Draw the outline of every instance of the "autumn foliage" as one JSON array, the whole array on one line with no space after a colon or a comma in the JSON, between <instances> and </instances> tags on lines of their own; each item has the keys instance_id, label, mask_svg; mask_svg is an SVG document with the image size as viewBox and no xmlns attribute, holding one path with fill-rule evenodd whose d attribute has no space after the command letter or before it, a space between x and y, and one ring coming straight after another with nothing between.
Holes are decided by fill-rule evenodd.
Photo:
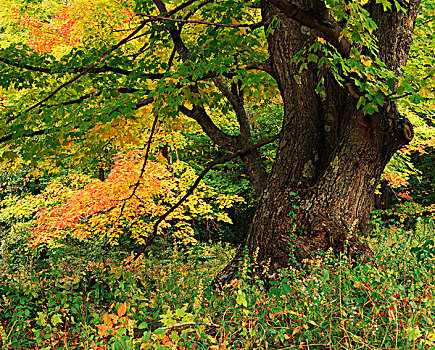
<instances>
[{"instance_id":1,"label":"autumn foliage","mask_svg":"<svg viewBox=\"0 0 435 350\"><path fill-rule=\"evenodd\" d=\"M91 182L82 189L78 190L62 205L40 210L34 223L32 231L32 244L49 243L68 235L80 239L86 239L93 235L106 235L112 244L117 244L120 236L127 235L138 243L144 243L144 239L152 232L154 223L163 214L185 194L196 177L194 170L182 162L177 162L170 167L154 161L148 161L144 172L141 177L144 150L135 150L118 156L110 175L104 182L97 180ZM178 208L160 226L160 233L181 239L185 243L194 241L193 219L199 219L231 223L231 221L224 209L231 207L234 203L239 203L244 200L236 195L217 195L212 188L203 184Z\"/></svg>"},{"instance_id":2,"label":"autumn foliage","mask_svg":"<svg viewBox=\"0 0 435 350\"><path fill-rule=\"evenodd\" d=\"M44 22L37 18L26 14L23 15L20 20L20 25L30 31L30 36L27 42L27 45L39 53L45 53L50 52L55 48L63 47L66 49L71 48L74 44L78 42L78 39L73 39L73 28L77 22L71 17L70 11L70 7L65 6L57 13L53 17L49 22ZM17 19L19 14L16 12Z\"/></svg>"},{"instance_id":3,"label":"autumn foliage","mask_svg":"<svg viewBox=\"0 0 435 350\"><path fill-rule=\"evenodd\" d=\"M97 37L101 39L105 38L108 33L113 34L113 31L121 31L133 21L134 17L133 11L129 8L121 5L115 6L102 2L75 1L75 3L60 7L57 11L49 8L48 14L42 15L36 15L31 12L17 8L12 9L13 16L19 27L27 32L27 38L26 45L40 54L51 54L60 57L66 54L81 42L93 40ZM111 29L107 30L108 25Z\"/></svg>"}]
</instances>

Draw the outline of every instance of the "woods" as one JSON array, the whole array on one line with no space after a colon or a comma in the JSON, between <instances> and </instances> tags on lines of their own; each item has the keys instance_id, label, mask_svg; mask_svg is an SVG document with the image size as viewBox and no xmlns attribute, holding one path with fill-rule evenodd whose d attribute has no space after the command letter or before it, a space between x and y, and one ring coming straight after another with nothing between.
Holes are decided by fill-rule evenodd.
<instances>
[{"instance_id":1,"label":"woods","mask_svg":"<svg viewBox=\"0 0 435 350\"><path fill-rule=\"evenodd\" d=\"M31 2L17 0L0 2L0 162L0 222L4 297L33 294L20 286L44 271L38 285L56 289L61 285L67 299L84 292L87 308L96 308L93 329L76 322L81 303L64 314L57 309L49 323L40 309L28 309L28 321L34 331L27 339L54 348L162 348L167 330L175 329L169 338L175 348L195 348L201 343L182 328L194 326L209 342L204 348L243 348L294 345L310 348L308 343L349 348L350 344L372 344L380 349L391 334L390 322L396 322L395 338L389 338L390 345L399 343L397 312L407 316L409 327L401 325L403 338L425 347L434 335L432 327L415 326L414 319L394 295L400 295L408 302L417 300L415 295L404 297L424 269L424 298L432 294L429 263L433 259L434 121L434 6L430 1L342 0L195 1L121 0ZM385 310L383 342L374 332L361 334L365 320L355 324L354 337L341 336L342 301L338 310L330 299L327 306L341 316L330 318L329 328L339 332L334 336L318 323L324 304L319 304L321 292L334 296L336 281L349 278L340 291L347 293L362 321L365 309ZM236 305L235 320L250 316L253 326L234 332L255 341L241 345L227 337L225 315L218 326L207 308L222 289L233 288L226 299L216 299L217 305ZM256 329L257 313L288 323L276 342L273 322ZM0 325L11 332L19 310L8 298L9 313L0 316ZM76 323L87 339L60 331L59 325L69 329ZM396 277L402 268L415 272L412 279ZM140 313L138 294L147 300L147 311ZM75 275L69 264L79 264L82 275ZM172 305L171 288L177 290L178 301ZM383 270L376 265L389 260L391 265ZM9 344L9 337L4 329L2 345ZM117 283L126 277L129 291ZM151 300L159 300L151 317ZM393 236L402 243L395 252ZM382 286L383 292L375 296L370 293ZM177 283L177 274L187 281ZM194 276L184 273L187 265ZM17 271L28 271L18 278Z\"/></svg>"}]
</instances>

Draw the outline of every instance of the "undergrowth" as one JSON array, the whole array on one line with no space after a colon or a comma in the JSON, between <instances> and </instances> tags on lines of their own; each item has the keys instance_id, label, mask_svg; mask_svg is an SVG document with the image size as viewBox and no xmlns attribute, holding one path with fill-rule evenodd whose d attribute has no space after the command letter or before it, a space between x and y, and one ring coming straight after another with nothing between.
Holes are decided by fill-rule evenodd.
<instances>
[{"instance_id":1,"label":"undergrowth","mask_svg":"<svg viewBox=\"0 0 435 350\"><path fill-rule=\"evenodd\" d=\"M0 266L0 338L2 349L280 349L435 349L434 248L433 222L418 223L414 230L406 230L397 225L377 230L375 235L368 239L375 253L375 262L356 266L344 255L339 257L326 253L305 262L304 268L283 270L280 277L266 291L261 281L251 280L252 270L259 269L244 257L238 278L224 290L211 289L211 281L232 257L235 249L223 244L199 244L189 247L160 243L149 254L134 262L131 255L124 252L105 250L104 245L91 242L86 246L71 242L50 250L35 252L26 259L16 259L17 251L9 251L3 245Z\"/></svg>"}]
</instances>

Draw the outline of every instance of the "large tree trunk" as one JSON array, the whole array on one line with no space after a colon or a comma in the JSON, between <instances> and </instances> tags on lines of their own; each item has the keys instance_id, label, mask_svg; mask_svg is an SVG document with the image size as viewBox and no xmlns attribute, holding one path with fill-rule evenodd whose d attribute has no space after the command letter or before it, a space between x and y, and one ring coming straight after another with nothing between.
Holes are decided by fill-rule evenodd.
<instances>
[{"instance_id":1,"label":"large tree trunk","mask_svg":"<svg viewBox=\"0 0 435 350\"><path fill-rule=\"evenodd\" d=\"M286 18L276 7L263 0L261 9L265 21L277 16L281 19L281 24L268 38L269 50L275 76L283 98L285 110L282 130L275 163L259 203L246 242L250 257L256 257L259 264L269 264L269 271L273 272L288 265L292 260L289 251L298 262L311 256L313 251L332 249L336 252L343 252L346 246L352 256L369 257L370 249L358 240L354 234L361 223L365 221L372 208L374 193L385 165L395 152L412 139L412 125L399 114L395 102L390 100L377 114L365 116L356 109L357 99L351 86L340 87L327 71L318 72L314 64L300 74L298 64L291 62L292 57L299 52L306 42L320 36L313 30L303 28L299 22ZM384 12L379 4L367 4L379 28L377 33L381 58L391 70L397 71L406 61L412 39L412 35L418 3L412 0L407 12ZM242 249L216 279L217 283L226 283L235 276ZM319 5L316 0L299 0L292 3L309 12ZM319 95L314 91L321 76L324 80L325 94Z\"/></svg>"}]
</instances>

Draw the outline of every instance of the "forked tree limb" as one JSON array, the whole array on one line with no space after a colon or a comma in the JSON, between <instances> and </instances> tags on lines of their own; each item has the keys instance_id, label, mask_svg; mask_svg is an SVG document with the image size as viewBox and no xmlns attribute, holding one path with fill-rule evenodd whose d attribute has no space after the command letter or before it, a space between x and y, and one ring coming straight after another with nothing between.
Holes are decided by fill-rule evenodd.
<instances>
[{"instance_id":1,"label":"forked tree limb","mask_svg":"<svg viewBox=\"0 0 435 350\"><path fill-rule=\"evenodd\" d=\"M92 70L97 67L103 62L104 62L108 55L120 47L128 42L146 25L147 21L142 21L138 27L130 34L124 38L104 52L99 60L90 66L86 68L78 74L64 83L60 85L46 97L38 102L27 108L23 113L27 113L42 105L49 100L64 88L70 85ZM18 114L8 119L10 120L18 119L17 118L23 114L22 113Z\"/></svg>"}]
</instances>

